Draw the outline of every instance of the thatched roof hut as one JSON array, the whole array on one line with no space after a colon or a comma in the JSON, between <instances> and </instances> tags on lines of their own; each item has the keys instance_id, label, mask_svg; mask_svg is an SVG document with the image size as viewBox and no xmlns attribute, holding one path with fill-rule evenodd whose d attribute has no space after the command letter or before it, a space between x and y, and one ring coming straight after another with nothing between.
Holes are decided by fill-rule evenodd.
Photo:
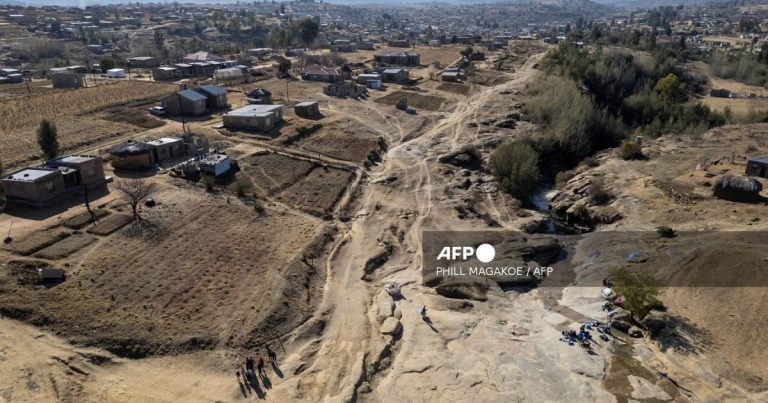
<instances>
[{"instance_id":1,"label":"thatched roof hut","mask_svg":"<svg viewBox=\"0 0 768 403\"><path fill-rule=\"evenodd\" d=\"M757 179L749 177L741 176L725 175L717 179L713 189L713 195L719 198L733 201L746 202L752 202L761 200L760 192L763 190L762 184Z\"/></svg>"}]
</instances>

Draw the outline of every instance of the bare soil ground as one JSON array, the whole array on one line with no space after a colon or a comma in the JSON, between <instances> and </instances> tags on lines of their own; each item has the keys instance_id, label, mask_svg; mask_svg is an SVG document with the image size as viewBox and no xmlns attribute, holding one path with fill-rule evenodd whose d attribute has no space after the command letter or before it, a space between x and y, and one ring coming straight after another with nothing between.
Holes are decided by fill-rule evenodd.
<instances>
[{"instance_id":1,"label":"bare soil ground","mask_svg":"<svg viewBox=\"0 0 768 403\"><path fill-rule=\"evenodd\" d=\"M133 216L126 214L113 214L105 218L101 219L87 230L90 233L98 235L108 235L118 230L128 224L134 219Z\"/></svg>"},{"instance_id":2,"label":"bare soil ground","mask_svg":"<svg viewBox=\"0 0 768 403\"><path fill-rule=\"evenodd\" d=\"M408 101L408 105L417 109L423 109L431 111L436 111L441 109L446 100L440 96L427 95L411 91L396 91L379 98L375 99L375 102L390 105L395 105L400 98L405 97Z\"/></svg>"}]
</instances>

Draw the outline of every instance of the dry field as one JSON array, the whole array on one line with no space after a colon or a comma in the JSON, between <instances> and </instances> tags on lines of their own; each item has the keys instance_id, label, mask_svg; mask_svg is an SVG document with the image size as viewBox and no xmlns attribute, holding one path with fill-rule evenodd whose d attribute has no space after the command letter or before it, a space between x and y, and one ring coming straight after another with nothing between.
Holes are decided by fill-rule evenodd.
<instances>
[{"instance_id":1,"label":"dry field","mask_svg":"<svg viewBox=\"0 0 768 403\"><path fill-rule=\"evenodd\" d=\"M379 142L377 138L371 135L354 129L347 133L346 128L339 127L334 130L322 130L312 135L298 143L301 148L339 159L360 163L366 160L369 154L380 149Z\"/></svg>"},{"instance_id":2,"label":"dry field","mask_svg":"<svg viewBox=\"0 0 768 403\"><path fill-rule=\"evenodd\" d=\"M143 131L143 128L122 122L112 122L94 117L83 117L79 118L69 117L62 117L55 120L58 132L59 143L62 151L66 153L82 147L94 146L100 142L125 136ZM36 126L30 126L22 129L4 133L4 139L8 139L0 147L0 158L6 166L19 165L39 156L39 147L36 142Z\"/></svg>"},{"instance_id":3,"label":"dry field","mask_svg":"<svg viewBox=\"0 0 768 403\"><path fill-rule=\"evenodd\" d=\"M0 149L0 158L7 166L15 166L29 161L37 156L39 148L36 143L36 129L42 117L50 118L57 126L61 150L66 153L81 148L95 145L106 140L119 138L162 125L164 122L151 116L145 111L125 106L131 104L153 102L176 89L175 85L133 81L97 87L63 91L31 97L24 97L0 101L0 130L8 140ZM93 114L99 110L103 113Z\"/></svg>"},{"instance_id":4,"label":"dry field","mask_svg":"<svg viewBox=\"0 0 768 403\"><path fill-rule=\"evenodd\" d=\"M0 102L0 130L6 132L37 125L42 116L54 120L61 116L76 116L100 110L109 107L122 105L134 101L146 99L157 99L177 89L176 85L137 81L119 83L91 88L87 88L58 92L35 97Z\"/></svg>"},{"instance_id":5,"label":"dry field","mask_svg":"<svg viewBox=\"0 0 768 403\"><path fill-rule=\"evenodd\" d=\"M119 354L133 357L224 347L253 347L293 328L311 309L320 280L313 270L299 260L303 253L318 253L326 227L319 220L302 215L269 211L264 215L256 214L251 207L239 204L230 205L205 195L174 192L159 194L161 199L174 201L144 212L148 218L162 227L164 236L157 239L146 239L127 236L128 227L107 237L74 234L41 250L35 255L52 261L23 261L9 258L6 270L0 271L0 313L47 328L77 343L101 346ZM67 281L52 288L37 288L23 280L33 275L35 268L50 264L66 267ZM27 252L50 242L48 235L34 235L37 239L19 242ZM54 234L53 230L34 233ZM99 246L86 246L96 240ZM67 255L67 261L56 260Z\"/></svg>"},{"instance_id":6,"label":"dry field","mask_svg":"<svg viewBox=\"0 0 768 403\"><path fill-rule=\"evenodd\" d=\"M34 80L29 83L29 90L26 83L5 84L0 87L0 100L4 100L13 98L26 97L31 92L33 96L37 96L66 91L62 89L53 88L49 80Z\"/></svg>"},{"instance_id":7,"label":"dry field","mask_svg":"<svg viewBox=\"0 0 768 403\"><path fill-rule=\"evenodd\" d=\"M277 195L276 199L316 215L323 215L332 211L336 203L342 194L352 178L352 174L348 171L340 169L317 166L302 179L284 190Z\"/></svg>"},{"instance_id":8,"label":"dry field","mask_svg":"<svg viewBox=\"0 0 768 403\"><path fill-rule=\"evenodd\" d=\"M284 189L294 183L301 178L306 176L317 165L312 162L291 158L283 155L272 153L264 153L240 159L239 163L243 172L250 177L255 185L255 190L259 196L269 196Z\"/></svg>"}]
</instances>

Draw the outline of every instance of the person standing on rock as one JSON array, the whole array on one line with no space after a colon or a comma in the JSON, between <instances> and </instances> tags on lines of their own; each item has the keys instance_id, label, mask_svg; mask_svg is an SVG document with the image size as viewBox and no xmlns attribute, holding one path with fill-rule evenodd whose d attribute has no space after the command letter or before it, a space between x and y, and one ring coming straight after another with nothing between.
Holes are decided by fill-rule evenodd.
<instances>
[{"instance_id":1,"label":"person standing on rock","mask_svg":"<svg viewBox=\"0 0 768 403\"><path fill-rule=\"evenodd\" d=\"M427 309L425 305L424 305L421 310L420 312L422 319L426 317L427 315Z\"/></svg>"}]
</instances>

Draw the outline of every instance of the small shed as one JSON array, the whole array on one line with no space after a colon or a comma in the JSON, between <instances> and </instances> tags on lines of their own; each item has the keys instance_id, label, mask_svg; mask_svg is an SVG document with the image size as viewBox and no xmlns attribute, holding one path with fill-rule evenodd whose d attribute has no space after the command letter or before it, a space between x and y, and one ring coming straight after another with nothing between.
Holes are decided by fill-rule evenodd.
<instances>
[{"instance_id":1,"label":"small shed","mask_svg":"<svg viewBox=\"0 0 768 403\"><path fill-rule=\"evenodd\" d=\"M319 105L317 101L310 101L306 102L297 103L294 107L294 111L296 115L304 117L315 117L320 116L320 112Z\"/></svg>"},{"instance_id":2,"label":"small shed","mask_svg":"<svg viewBox=\"0 0 768 403\"><path fill-rule=\"evenodd\" d=\"M53 88L80 88L85 86L85 81L83 75L75 72L64 71L60 71L55 73L51 75L51 79Z\"/></svg>"},{"instance_id":3,"label":"small shed","mask_svg":"<svg viewBox=\"0 0 768 403\"><path fill-rule=\"evenodd\" d=\"M173 80L177 78L179 74L179 70L177 68L169 66L163 66L152 69L152 76L155 81L160 81Z\"/></svg>"},{"instance_id":4,"label":"small shed","mask_svg":"<svg viewBox=\"0 0 768 403\"><path fill-rule=\"evenodd\" d=\"M223 154L212 153L207 155L197 162L201 172L211 174L216 177L227 173L231 168L230 160L227 155Z\"/></svg>"},{"instance_id":5,"label":"small shed","mask_svg":"<svg viewBox=\"0 0 768 403\"><path fill-rule=\"evenodd\" d=\"M247 102L250 104L261 104L265 105L272 104L272 93L264 88L257 88L247 93Z\"/></svg>"},{"instance_id":6,"label":"small shed","mask_svg":"<svg viewBox=\"0 0 768 403\"><path fill-rule=\"evenodd\" d=\"M751 176L755 176L764 178L768 178L768 156L757 156L748 158L746 167L745 174Z\"/></svg>"},{"instance_id":7,"label":"small shed","mask_svg":"<svg viewBox=\"0 0 768 403\"><path fill-rule=\"evenodd\" d=\"M112 165L114 169L133 170L144 170L154 166L155 162L153 150L153 146L143 142L131 140L128 140L113 147L109 152L112 157Z\"/></svg>"},{"instance_id":8,"label":"small shed","mask_svg":"<svg viewBox=\"0 0 768 403\"><path fill-rule=\"evenodd\" d=\"M393 82L398 83L403 82L409 79L409 73L407 69L399 68L393 68L389 69L385 69L382 73L382 82Z\"/></svg>"}]
</instances>

